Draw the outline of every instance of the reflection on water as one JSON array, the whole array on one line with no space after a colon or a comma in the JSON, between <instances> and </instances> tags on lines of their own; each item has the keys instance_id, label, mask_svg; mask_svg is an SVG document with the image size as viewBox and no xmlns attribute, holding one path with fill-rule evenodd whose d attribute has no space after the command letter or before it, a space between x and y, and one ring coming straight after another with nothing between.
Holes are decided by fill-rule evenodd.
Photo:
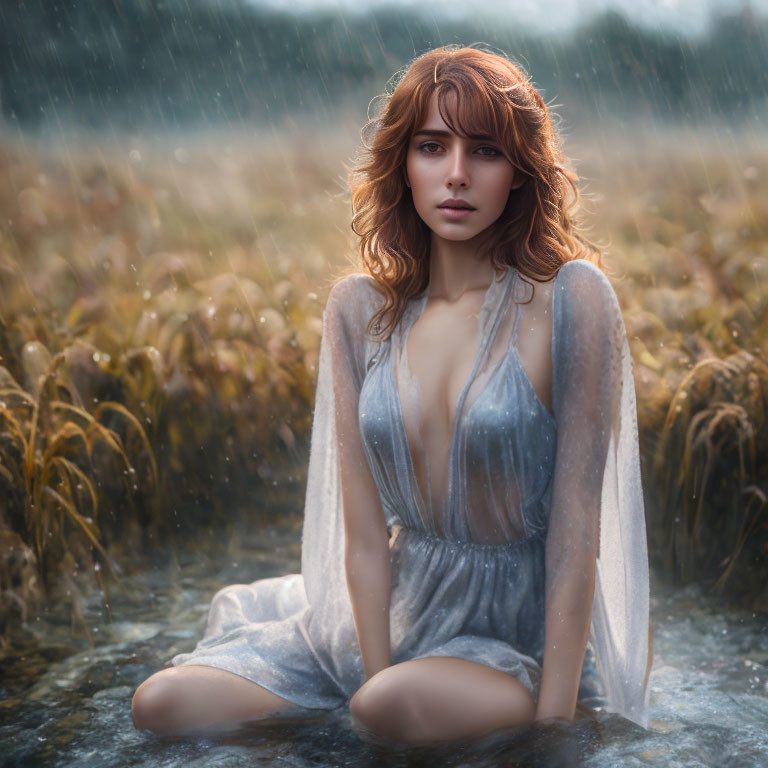
<instances>
[{"instance_id":1,"label":"reflection on water","mask_svg":"<svg viewBox=\"0 0 768 768\"><path fill-rule=\"evenodd\" d=\"M598 721L566 726L558 724L499 734L480 742L397 752L363 741L352 728L346 706L302 721L273 719L235 732L207 737L168 738L134 730L130 706L134 689L176 653L193 648L202 632L210 599L219 587L300 570L300 537L295 529L264 534L259 543L249 543L237 562L215 563L188 562L169 570L160 568L129 578L130 596L116 591L111 597L113 623L101 622L94 631L95 649L84 649L84 642L72 639L69 616L47 614L32 624L38 646L3 662L0 672L2 765L111 766L239 766L246 763L275 766L491 766L495 765L598 766L745 766L768 765L768 616L726 609L695 587L672 591L652 582L651 618L656 628L651 686L650 731L646 732L616 715L599 714ZM95 623L104 611L99 595L91 597L86 618Z\"/></svg>"}]
</instances>

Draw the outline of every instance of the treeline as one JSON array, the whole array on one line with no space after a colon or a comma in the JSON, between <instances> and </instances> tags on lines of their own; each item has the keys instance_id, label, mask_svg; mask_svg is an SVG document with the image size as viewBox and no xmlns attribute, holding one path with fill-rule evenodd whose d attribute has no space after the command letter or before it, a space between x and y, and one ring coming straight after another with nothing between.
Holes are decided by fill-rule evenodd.
<instances>
[{"instance_id":1,"label":"treeline","mask_svg":"<svg viewBox=\"0 0 768 768\"><path fill-rule=\"evenodd\" d=\"M509 54L524 65L546 98L568 106L570 119L595 121L610 112L642 111L665 119L697 121L715 116L738 120L763 111L768 90L768 21L748 8L712 19L709 33L701 39L636 26L615 12L604 13L564 36L537 35L518 29L514 21L449 21L409 10L380 8L365 14L345 14L339 11L299 15L260 7L242 0L114 0L106 4L80 0L5 0L0 6L0 117L27 129L57 121L95 128L171 127L186 124L263 120L298 110L314 110L331 116L344 100L382 93L386 79L422 51L440 44L484 42Z\"/></svg>"}]
</instances>

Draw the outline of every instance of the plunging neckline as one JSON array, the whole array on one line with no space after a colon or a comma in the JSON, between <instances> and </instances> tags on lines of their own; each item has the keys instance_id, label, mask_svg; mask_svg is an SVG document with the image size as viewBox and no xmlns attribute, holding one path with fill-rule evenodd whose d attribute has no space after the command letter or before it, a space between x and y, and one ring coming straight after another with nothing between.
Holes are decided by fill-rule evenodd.
<instances>
[{"instance_id":1,"label":"plunging neckline","mask_svg":"<svg viewBox=\"0 0 768 768\"><path fill-rule=\"evenodd\" d=\"M453 491L455 452L458 425L468 391L475 377L489 340L494 339L497 328L508 302L506 300L518 271L514 267L508 267L506 272L499 278L494 277L486 290L482 304L478 313L477 346L470 372L460 390L453 412L448 455L448 477L445 495L439 513L442 513L454 497ZM415 464L410 441L408 437L398 383L394 375L392 360L389 364L390 378L394 389L400 428L404 442L412 490L418 499L420 512L428 512L431 518L429 522L434 526L435 522L435 512L431 500L431 484L428 477L428 508L416 476ZM421 385L410 367L407 351L407 340L411 329L423 314L429 297L429 284L421 297L413 301L411 313L405 326L401 328L401 336L396 352L405 363L408 375L414 377L419 390L419 403L417 433L422 443L421 429L422 405L420 393ZM494 328L492 334L485 333L490 322Z\"/></svg>"}]
</instances>

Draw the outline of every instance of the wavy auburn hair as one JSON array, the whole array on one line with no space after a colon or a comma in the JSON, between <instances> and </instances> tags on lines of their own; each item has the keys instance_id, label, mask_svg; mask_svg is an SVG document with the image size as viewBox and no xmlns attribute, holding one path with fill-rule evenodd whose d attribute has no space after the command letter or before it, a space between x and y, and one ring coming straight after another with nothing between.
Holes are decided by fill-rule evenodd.
<instances>
[{"instance_id":1,"label":"wavy auburn hair","mask_svg":"<svg viewBox=\"0 0 768 768\"><path fill-rule=\"evenodd\" d=\"M375 279L387 301L369 322L366 332L375 339L388 338L398 323L408 301L428 287L431 231L418 214L405 181L405 162L412 135L425 123L431 98L436 92L439 111L448 127L463 138L485 133L495 138L508 161L527 178L523 184L511 192L501 216L483 232L482 242L497 273L514 266L522 275L548 281L566 261L586 257L602 269L599 249L579 232L571 211L579 204L578 175L566 167L560 139L544 101L520 67L503 55L469 46L448 45L421 54L390 80L376 116L370 118L361 132L363 148L348 176L353 212L351 228L360 239L360 250L365 271ZM445 108L447 95L456 96L456 125ZM389 322L382 327L382 318L389 312Z\"/></svg>"}]
</instances>

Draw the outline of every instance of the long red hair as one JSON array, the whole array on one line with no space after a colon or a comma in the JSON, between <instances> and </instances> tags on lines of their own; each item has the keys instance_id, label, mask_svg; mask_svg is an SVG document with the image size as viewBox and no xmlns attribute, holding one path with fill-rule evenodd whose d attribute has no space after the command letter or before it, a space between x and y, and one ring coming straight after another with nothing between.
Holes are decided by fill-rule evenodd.
<instances>
[{"instance_id":1,"label":"long red hair","mask_svg":"<svg viewBox=\"0 0 768 768\"><path fill-rule=\"evenodd\" d=\"M513 266L525 277L548 281L566 261L585 257L602 269L599 249L581 234L573 213L580 199L577 174L566 166L561 140L545 103L519 65L502 55L477 48L451 45L433 49L417 57L390 81L375 116L370 117L361 134L363 146L348 177L353 213L351 228L360 237L360 250L365 271L375 279L387 301L369 322L366 332L376 338L387 338L398 323L408 301L428 288L430 230L417 213L405 180L405 161L411 137L425 122L432 94L437 92L438 108L448 127L462 137L483 133L494 137L515 169L527 177L521 187L512 191L501 217L484 232L483 243L497 272ZM456 125L444 107L447 95L456 95ZM389 312L389 323L381 323Z\"/></svg>"}]
</instances>

